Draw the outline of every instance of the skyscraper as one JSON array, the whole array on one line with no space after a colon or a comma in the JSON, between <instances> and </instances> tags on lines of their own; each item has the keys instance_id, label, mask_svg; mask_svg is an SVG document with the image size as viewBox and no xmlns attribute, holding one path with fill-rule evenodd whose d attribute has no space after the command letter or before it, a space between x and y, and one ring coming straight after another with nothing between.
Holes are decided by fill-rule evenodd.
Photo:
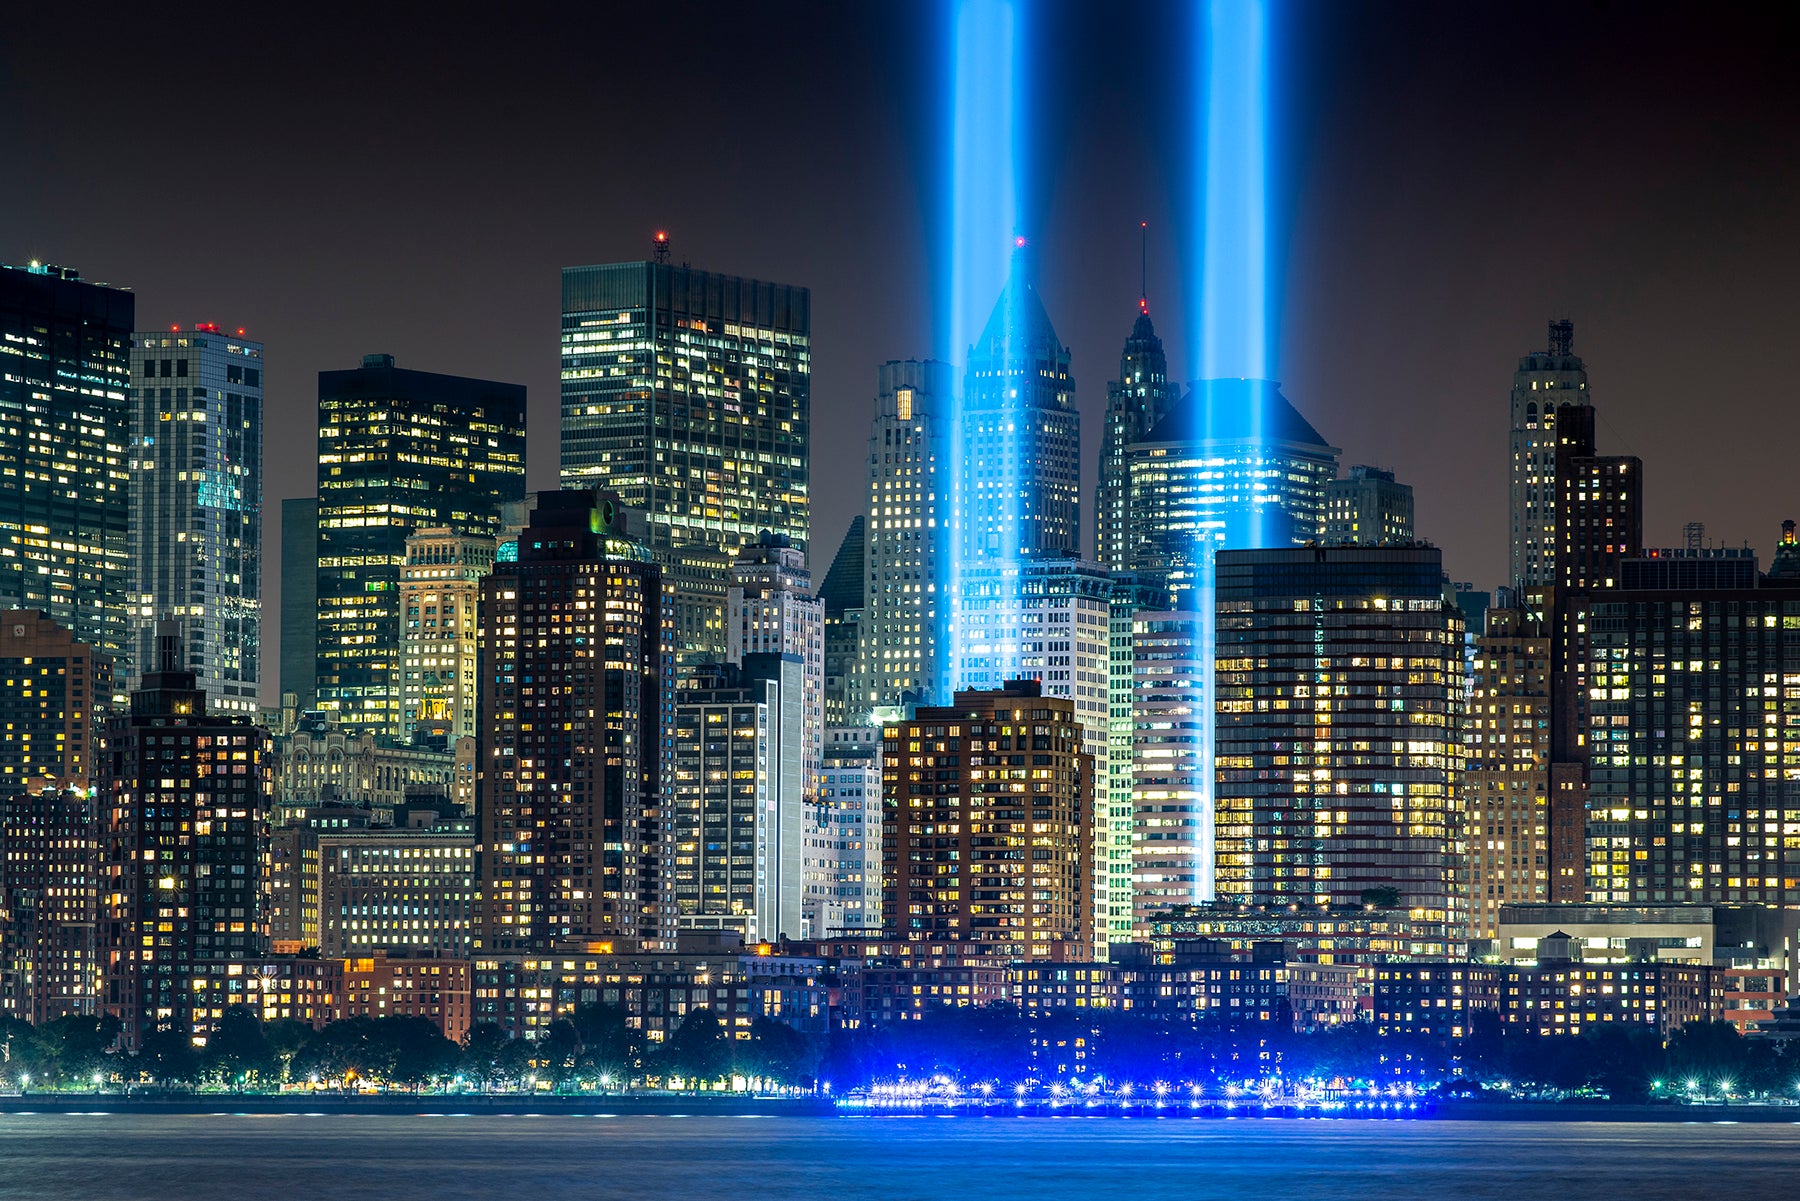
<instances>
[{"instance_id":1,"label":"skyscraper","mask_svg":"<svg viewBox=\"0 0 1800 1201\"><path fill-rule=\"evenodd\" d=\"M423 736L442 738L447 746L462 737L476 737L477 662L479 642L478 614L481 579L494 568L497 544L493 537L460 535L448 529L424 529L406 539L400 586L401 642L401 737L411 740Z\"/></svg>"},{"instance_id":2,"label":"skyscraper","mask_svg":"<svg viewBox=\"0 0 1800 1201\"><path fill-rule=\"evenodd\" d=\"M401 725L401 615L399 595L406 539L420 528L436 528L491 537L499 534L502 503L523 497L526 393L522 386L400 369L389 355L369 355L358 370L320 372L317 678L319 706L351 731L398 735Z\"/></svg>"},{"instance_id":3,"label":"skyscraper","mask_svg":"<svg viewBox=\"0 0 1800 1201\"><path fill-rule=\"evenodd\" d=\"M867 703L859 695L866 690L858 684L860 639L864 616L865 524L864 515L854 517L818 590L824 614L825 662L825 717L827 728L851 725L852 715L865 713Z\"/></svg>"},{"instance_id":4,"label":"skyscraper","mask_svg":"<svg viewBox=\"0 0 1800 1201\"><path fill-rule=\"evenodd\" d=\"M885 724L883 738L883 796L884 926L896 936L913 941L973 942L994 955L1019 959L1084 958L1093 948L1092 766L1071 701L1043 697L1035 681L1014 681L995 691L958 691L951 706L920 708L914 718Z\"/></svg>"},{"instance_id":5,"label":"skyscraper","mask_svg":"<svg viewBox=\"0 0 1800 1201\"><path fill-rule=\"evenodd\" d=\"M676 698L673 746L673 783L666 820L669 836L667 899L673 902L678 930L735 930L749 942L808 936L804 881L805 842L821 824L810 810L803 767L807 752L804 664L792 653L760 652L744 655L739 663L719 666L696 687L684 687Z\"/></svg>"},{"instance_id":6,"label":"skyscraper","mask_svg":"<svg viewBox=\"0 0 1800 1201\"><path fill-rule=\"evenodd\" d=\"M1177 402L1181 388L1169 380L1162 341L1155 333L1146 298L1140 300L1139 313L1121 355L1120 378L1108 384L1106 416L1096 497L1096 528L1095 559L1110 570L1127 570L1131 562L1129 448L1149 434Z\"/></svg>"},{"instance_id":7,"label":"skyscraper","mask_svg":"<svg viewBox=\"0 0 1800 1201\"><path fill-rule=\"evenodd\" d=\"M61 626L34 610L14 610L0 613L0 745L0 792L22 791L27 781L38 780L85 789L97 775L96 706L106 704L114 688L112 664Z\"/></svg>"},{"instance_id":8,"label":"skyscraper","mask_svg":"<svg viewBox=\"0 0 1800 1201\"><path fill-rule=\"evenodd\" d=\"M1168 587L1175 610L1202 606L1184 595L1200 586L1208 555L1221 548L1276 547L1317 540L1324 534L1327 490L1336 475L1338 449L1329 445L1270 380L1209 380L1197 383L1127 455L1130 491L1127 566L1142 580Z\"/></svg>"},{"instance_id":9,"label":"skyscraper","mask_svg":"<svg viewBox=\"0 0 1800 1201\"><path fill-rule=\"evenodd\" d=\"M874 726L827 728L820 806L824 814L808 831L805 858L807 909L812 915L811 935L819 939L846 931L878 932L881 927L882 882L882 730Z\"/></svg>"},{"instance_id":10,"label":"skyscraper","mask_svg":"<svg viewBox=\"0 0 1800 1201\"><path fill-rule=\"evenodd\" d=\"M802 720L800 738L783 742L782 754L797 755L807 801L816 799L824 736L824 635L823 602L811 593L811 577L802 554L785 536L770 533L742 549L733 568L728 593L728 661L739 665L755 654L791 655L800 665L799 703Z\"/></svg>"},{"instance_id":11,"label":"skyscraper","mask_svg":"<svg viewBox=\"0 0 1800 1201\"><path fill-rule=\"evenodd\" d=\"M136 333L132 348L131 553L135 582L130 601L133 664L152 664L160 623L171 618L179 624L189 664L215 712L257 712L263 659L261 651L261 582L263 426L263 345L210 324L197 324L191 329Z\"/></svg>"},{"instance_id":12,"label":"skyscraper","mask_svg":"<svg viewBox=\"0 0 1800 1201\"><path fill-rule=\"evenodd\" d=\"M283 499L281 506L280 691L294 694L299 710L312 709L317 695L318 616L317 596L318 574L319 503L316 497Z\"/></svg>"},{"instance_id":13,"label":"skyscraper","mask_svg":"<svg viewBox=\"0 0 1800 1201\"><path fill-rule=\"evenodd\" d=\"M718 663L724 655L723 588L716 588L738 549L765 531L786 535L803 553L810 545L810 294L808 290L659 261L564 268L562 275L561 394L561 475L565 488L605 487L645 518L641 538L656 556L673 591L679 662Z\"/></svg>"},{"instance_id":14,"label":"skyscraper","mask_svg":"<svg viewBox=\"0 0 1800 1201\"><path fill-rule=\"evenodd\" d=\"M1210 786L1213 721L1206 710L1211 659L1206 641L1212 622L1197 612L1145 611L1135 616L1132 651L1133 661L1131 796L1132 931L1147 937L1151 921L1169 909L1214 900L1215 830Z\"/></svg>"},{"instance_id":15,"label":"skyscraper","mask_svg":"<svg viewBox=\"0 0 1800 1201\"><path fill-rule=\"evenodd\" d=\"M1465 764L1460 783L1465 852L1464 886L1469 902L1470 937L1488 939L1497 937L1501 905L1549 901L1550 863L1551 641L1540 620L1518 605L1516 593L1506 589L1507 605L1487 610L1485 630L1475 641L1465 738Z\"/></svg>"},{"instance_id":16,"label":"skyscraper","mask_svg":"<svg viewBox=\"0 0 1800 1201\"><path fill-rule=\"evenodd\" d=\"M1327 484L1324 541L1332 545L1402 545L1415 540L1413 491L1410 485L1399 483L1392 472L1365 465L1350 466L1347 478L1334 480Z\"/></svg>"},{"instance_id":17,"label":"skyscraper","mask_svg":"<svg viewBox=\"0 0 1800 1201\"><path fill-rule=\"evenodd\" d=\"M963 386L961 416L953 449L962 478L956 502L961 573L995 569L1002 575L1023 560L1077 555L1079 548L1080 419L1075 404L1069 350L1061 343L1038 295L1034 250L1020 238L1006 283L977 342L969 350Z\"/></svg>"},{"instance_id":18,"label":"skyscraper","mask_svg":"<svg viewBox=\"0 0 1800 1201\"><path fill-rule=\"evenodd\" d=\"M57 788L47 785L29 790L0 785L0 909L6 920L0 923L0 1013L41 1025L66 1015L94 1013L98 994L99 968L97 932L100 824L94 794L86 787Z\"/></svg>"},{"instance_id":19,"label":"skyscraper","mask_svg":"<svg viewBox=\"0 0 1800 1201\"><path fill-rule=\"evenodd\" d=\"M1800 555L1792 528L1784 530L1774 570L1762 577L1748 549L1657 550L1623 563L1619 588L1594 595L1588 617L1590 793L1587 829L1587 899L1596 903L1800 905L1800 841L1796 840L1794 785L1800 766L1800 579L1790 566Z\"/></svg>"},{"instance_id":20,"label":"skyscraper","mask_svg":"<svg viewBox=\"0 0 1800 1201\"><path fill-rule=\"evenodd\" d=\"M951 429L954 381L952 368L943 362L908 360L887 362L880 367L869 448L864 597L857 707L862 712L942 699L947 675L951 517Z\"/></svg>"},{"instance_id":21,"label":"skyscraper","mask_svg":"<svg viewBox=\"0 0 1800 1201\"><path fill-rule=\"evenodd\" d=\"M1258 904L1339 907L1386 902L1389 889L1421 925L1461 933L1458 784L1463 714L1463 626L1434 547L1221 551L1217 559L1216 740L1216 898Z\"/></svg>"},{"instance_id":22,"label":"skyscraper","mask_svg":"<svg viewBox=\"0 0 1800 1201\"><path fill-rule=\"evenodd\" d=\"M109 719L101 801L103 827L100 942L104 979L103 1010L122 1019L125 1045L136 1049L146 1033L164 1026L189 1034L209 1029L211 1019L200 996L212 965L251 960L267 952L270 920L262 885L268 859L271 801L271 735L244 715L211 714L182 650L177 624L167 621L158 637L156 671L145 672L126 714Z\"/></svg>"},{"instance_id":23,"label":"skyscraper","mask_svg":"<svg viewBox=\"0 0 1800 1201\"><path fill-rule=\"evenodd\" d=\"M0 375L0 452L9 468L0 478L0 607L40 610L114 662L123 678L127 653L127 600L132 590L128 540L131 343L136 300L130 292L83 282L73 269L33 264L25 269L0 265L0 344L8 367Z\"/></svg>"},{"instance_id":24,"label":"skyscraper","mask_svg":"<svg viewBox=\"0 0 1800 1201\"><path fill-rule=\"evenodd\" d=\"M1511 397L1510 468L1510 514L1511 528L1509 582L1520 589L1555 584L1556 504L1558 496L1556 462L1558 445L1556 411L1562 405L1587 405L1590 401L1587 375L1582 360L1572 353L1573 322L1555 319L1549 323L1547 350L1522 356L1514 376Z\"/></svg>"},{"instance_id":25,"label":"skyscraper","mask_svg":"<svg viewBox=\"0 0 1800 1201\"><path fill-rule=\"evenodd\" d=\"M665 640L661 570L622 533L622 514L589 491L543 492L519 541L517 561L498 563L481 585L478 723L480 759L476 801L480 897L475 936L476 951L501 954L547 950L561 938L611 934L654 940L672 935L673 920L662 894L666 845L663 768L673 724L672 664Z\"/></svg>"}]
</instances>

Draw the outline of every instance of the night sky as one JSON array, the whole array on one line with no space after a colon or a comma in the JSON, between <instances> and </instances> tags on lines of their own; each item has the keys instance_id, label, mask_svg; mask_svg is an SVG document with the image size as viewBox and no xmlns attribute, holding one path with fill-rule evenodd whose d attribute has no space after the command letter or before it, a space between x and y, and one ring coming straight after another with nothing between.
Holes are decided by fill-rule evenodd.
<instances>
[{"instance_id":1,"label":"night sky","mask_svg":"<svg viewBox=\"0 0 1800 1201\"><path fill-rule=\"evenodd\" d=\"M137 292L140 329L213 320L267 342L265 639L277 637L279 499L313 493L316 373L388 351L404 366L526 383L531 395L531 486L556 482L559 267L645 257L653 229L670 229L678 262L811 286L814 300L814 567L822 574L860 497L875 365L937 348L944 76L937 8L924 4L716 4L550 13L512 4L459 21L438 8L308 5L250 8L34 4L13 10L0 50L0 261L54 261ZM1507 395L1516 357L1543 346L1549 316L1572 317L1599 411L1601 449L1646 460L1647 542L1676 543L1683 522L1704 520L1713 539L1756 545L1765 562L1782 518L1800 514L1792 478L1800 355L1800 40L1772 6L1329 4L1278 9L1279 373L1288 396L1352 462L1378 462L1416 486L1420 534L1444 547L1451 576L1491 588L1505 571ZM1033 27L1036 120L1026 222L1041 251L1043 299L1072 359L1084 421L1088 512L1105 394L1138 299L1138 221L1150 221L1150 305L1178 376L1189 372L1193 132L1187 5L1039 5Z\"/></svg>"}]
</instances>

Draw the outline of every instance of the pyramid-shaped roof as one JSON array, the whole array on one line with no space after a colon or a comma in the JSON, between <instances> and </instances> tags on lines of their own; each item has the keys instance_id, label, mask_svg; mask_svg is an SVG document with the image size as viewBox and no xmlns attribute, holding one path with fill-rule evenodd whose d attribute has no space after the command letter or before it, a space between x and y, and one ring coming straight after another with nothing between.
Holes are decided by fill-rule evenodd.
<instances>
[{"instance_id":1,"label":"pyramid-shaped roof","mask_svg":"<svg viewBox=\"0 0 1800 1201\"><path fill-rule=\"evenodd\" d=\"M970 361L1003 361L1008 358L1022 358L1028 354L1050 356L1058 355L1063 348L1039 296L1036 280L1035 250L1021 239L1013 253L1007 281L993 308L980 336L971 350Z\"/></svg>"},{"instance_id":2,"label":"pyramid-shaped roof","mask_svg":"<svg viewBox=\"0 0 1800 1201\"><path fill-rule=\"evenodd\" d=\"M1148 435L1146 442L1186 442L1203 441L1242 442L1258 437L1264 441L1316 446L1335 455L1338 451L1290 404L1274 381L1243 379L1214 379L1195 382Z\"/></svg>"}]
</instances>

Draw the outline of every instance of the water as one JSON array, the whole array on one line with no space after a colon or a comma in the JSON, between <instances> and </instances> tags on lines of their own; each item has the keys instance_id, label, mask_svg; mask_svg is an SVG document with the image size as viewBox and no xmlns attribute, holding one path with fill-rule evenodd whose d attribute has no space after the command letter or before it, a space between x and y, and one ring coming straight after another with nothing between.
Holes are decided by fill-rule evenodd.
<instances>
[{"instance_id":1,"label":"water","mask_svg":"<svg viewBox=\"0 0 1800 1201\"><path fill-rule=\"evenodd\" d=\"M502 1117L26 1115L0 1115L0 1197L54 1201L188 1201L357 1197L393 1201L584 1198L731 1201L802 1196L827 1201L1037 1201L1129 1197L1136 1201L1283 1198L1453 1199L1457 1201L1612 1198L1646 1201L1733 1196L1773 1199L1792 1195L1800 1176L1800 1125L1306 1120L1166 1120L970 1118Z\"/></svg>"}]
</instances>

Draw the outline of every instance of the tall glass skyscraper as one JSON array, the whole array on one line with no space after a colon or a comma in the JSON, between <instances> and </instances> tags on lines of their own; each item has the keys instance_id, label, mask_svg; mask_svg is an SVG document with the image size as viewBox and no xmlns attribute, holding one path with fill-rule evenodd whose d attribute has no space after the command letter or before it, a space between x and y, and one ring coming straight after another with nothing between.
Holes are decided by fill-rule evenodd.
<instances>
[{"instance_id":1,"label":"tall glass skyscraper","mask_svg":"<svg viewBox=\"0 0 1800 1201\"><path fill-rule=\"evenodd\" d=\"M856 711L935 701L943 696L950 611L946 574L949 564L953 368L943 362L908 360L887 362L879 368L875 411L869 446L867 516L864 553L865 579Z\"/></svg>"},{"instance_id":2,"label":"tall glass skyscraper","mask_svg":"<svg viewBox=\"0 0 1800 1201\"><path fill-rule=\"evenodd\" d=\"M390 355L369 355L358 370L320 372L317 675L318 708L334 714L349 733L399 734L401 723L401 638L400 585L408 537L423 527L496 538L501 530L501 506L524 497L526 394L522 386L396 368Z\"/></svg>"},{"instance_id":3,"label":"tall glass skyscraper","mask_svg":"<svg viewBox=\"0 0 1800 1201\"><path fill-rule=\"evenodd\" d=\"M806 289L656 262L637 262L563 269L561 472L564 488L604 487L649 517L645 539L652 548L698 542L734 551L766 530L786 536L804 552L809 540L810 292Z\"/></svg>"},{"instance_id":4,"label":"tall glass skyscraper","mask_svg":"<svg viewBox=\"0 0 1800 1201\"><path fill-rule=\"evenodd\" d=\"M173 620L179 629L187 663L216 713L256 713L261 675L261 578L263 427L263 345L209 323L135 335L132 348L131 541L135 585L129 602L133 661L141 671L154 665L160 623Z\"/></svg>"},{"instance_id":5,"label":"tall glass skyscraper","mask_svg":"<svg viewBox=\"0 0 1800 1201\"><path fill-rule=\"evenodd\" d=\"M1324 531L1327 487L1336 476L1338 449L1329 445L1271 381L1227 379L1201 381L1127 454L1130 492L1127 566L1144 580L1164 584L1175 598L1174 609L1191 607L1181 596L1197 586L1208 555L1224 547L1239 549L1289 545L1318 539Z\"/></svg>"},{"instance_id":6,"label":"tall glass skyscraper","mask_svg":"<svg viewBox=\"0 0 1800 1201\"><path fill-rule=\"evenodd\" d=\"M41 611L120 665L127 653L126 602L132 588L128 542L130 405L130 350L136 300L130 292L83 282L75 270L34 264L24 269L0 265L0 469L0 606Z\"/></svg>"}]
</instances>

